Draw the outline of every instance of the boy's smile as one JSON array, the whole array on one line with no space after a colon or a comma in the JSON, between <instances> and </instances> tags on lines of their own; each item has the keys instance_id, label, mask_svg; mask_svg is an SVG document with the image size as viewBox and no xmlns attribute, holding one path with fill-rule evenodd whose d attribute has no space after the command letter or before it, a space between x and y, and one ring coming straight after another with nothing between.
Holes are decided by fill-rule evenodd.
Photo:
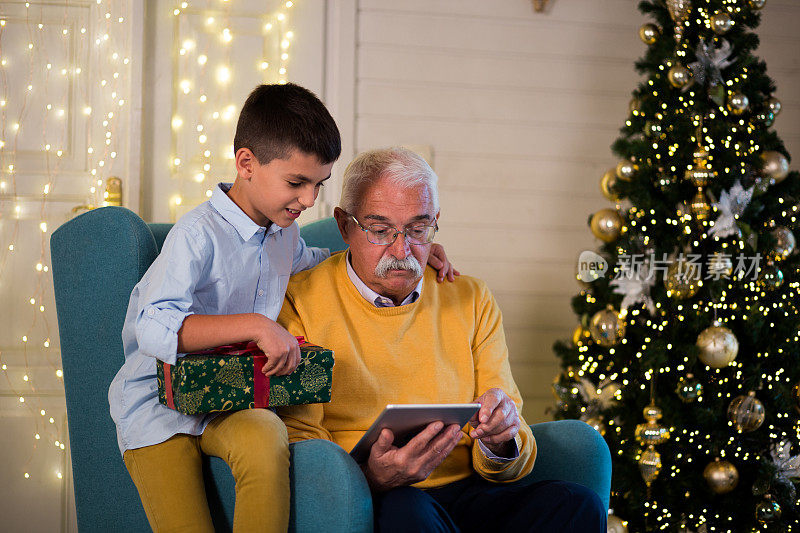
<instances>
[{"instance_id":1,"label":"boy's smile","mask_svg":"<svg viewBox=\"0 0 800 533\"><path fill-rule=\"evenodd\" d=\"M286 159L275 158L265 165L260 164L248 148L240 148L236 155L237 179L227 194L254 222L265 227L274 223L284 228L289 226L299 217L301 212L314 204L320 188L330 176L333 163L322 165L316 156L293 149Z\"/></svg>"}]
</instances>

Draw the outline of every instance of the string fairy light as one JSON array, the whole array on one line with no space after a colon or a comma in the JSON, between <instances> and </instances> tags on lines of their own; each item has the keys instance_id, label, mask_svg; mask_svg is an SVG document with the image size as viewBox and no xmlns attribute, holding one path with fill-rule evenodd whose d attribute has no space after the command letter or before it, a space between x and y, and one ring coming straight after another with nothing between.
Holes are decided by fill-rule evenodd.
<instances>
[{"instance_id":1,"label":"string fairy light","mask_svg":"<svg viewBox=\"0 0 800 533\"><path fill-rule=\"evenodd\" d=\"M126 22L130 5L127 1L100 0L87 4L67 1L34 10L29 3L4 5L0 14L0 240L0 288L3 304L15 308L12 314L29 314L31 320L18 331L8 331L9 336L3 338L4 351L0 351L0 368L9 391L18 398L19 407L32 413L35 428L30 434L32 453L43 440L65 451L63 415L46 411L42 398L63 393L63 375L57 346L51 343L55 318L49 252L49 234L64 220L62 212L55 212L53 200L103 206L102 191L97 189L95 176L110 176L121 159L109 154L119 152L116 130L126 131L129 69L130 27ZM34 453L18 466L23 479L41 478L45 475L33 463ZM83 158L75 158L75 150L85 151L87 168L81 167ZM30 268L32 283L27 287L28 276L19 276ZM13 271L20 277L11 283L8 277ZM79 193L82 181L86 183L85 194ZM58 198L52 198L59 188L64 190ZM54 477L62 480L60 468ZM94 79L102 79L105 83L95 84Z\"/></svg>"},{"instance_id":2,"label":"string fairy light","mask_svg":"<svg viewBox=\"0 0 800 533\"><path fill-rule=\"evenodd\" d=\"M295 31L290 28L290 17L295 1L280 2L275 10L266 13L254 20L251 13L238 12L236 1L229 1L198 0L177 2L173 10L176 49L173 58L174 85L173 90L169 168L174 188L168 200L170 216L173 221L209 197L214 185L220 181L230 181L233 155L230 142L233 137L236 115L250 88L258 83L287 83L292 44L295 39ZM249 46L260 40L261 52L255 56L234 54L235 47L246 39Z\"/></svg>"}]
</instances>

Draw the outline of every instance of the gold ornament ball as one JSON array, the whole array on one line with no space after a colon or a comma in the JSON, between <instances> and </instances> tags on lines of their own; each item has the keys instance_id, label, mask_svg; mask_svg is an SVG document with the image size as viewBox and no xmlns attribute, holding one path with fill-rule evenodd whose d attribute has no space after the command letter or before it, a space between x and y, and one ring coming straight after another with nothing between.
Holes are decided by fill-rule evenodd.
<instances>
[{"instance_id":1,"label":"gold ornament ball","mask_svg":"<svg viewBox=\"0 0 800 533\"><path fill-rule=\"evenodd\" d=\"M756 517L759 522L763 524L780 519L782 512L780 505L768 496L756 505Z\"/></svg>"},{"instance_id":2,"label":"gold ornament ball","mask_svg":"<svg viewBox=\"0 0 800 533\"><path fill-rule=\"evenodd\" d=\"M740 115L744 113L749 107L749 98L745 94L738 92L734 92L729 96L727 106L729 110L732 114L736 115Z\"/></svg>"},{"instance_id":3,"label":"gold ornament ball","mask_svg":"<svg viewBox=\"0 0 800 533\"><path fill-rule=\"evenodd\" d=\"M708 464L705 468L703 474L707 484L712 491L717 494L725 494L735 489L739 481L739 473L735 466L731 463L724 460L716 459Z\"/></svg>"},{"instance_id":4,"label":"gold ornament ball","mask_svg":"<svg viewBox=\"0 0 800 533\"><path fill-rule=\"evenodd\" d=\"M631 181L635 176L638 170L638 166L632 162L627 160L623 160L618 163L616 170L616 174L618 178L624 181Z\"/></svg>"},{"instance_id":5,"label":"gold ornament ball","mask_svg":"<svg viewBox=\"0 0 800 533\"><path fill-rule=\"evenodd\" d=\"M711 326L702 331L698 336L696 344L700 351L698 356L701 362L713 368L722 368L728 365L735 360L738 353L739 345L738 340L731 330L723 326Z\"/></svg>"},{"instance_id":6,"label":"gold ornament ball","mask_svg":"<svg viewBox=\"0 0 800 533\"><path fill-rule=\"evenodd\" d=\"M800 413L800 383L796 383L792 390L792 398L794 402L794 406L796 410Z\"/></svg>"},{"instance_id":7,"label":"gold ornament ball","mask_svg":"<svg viewBox=\"0 0 800 533\"><path fill-rule=\"evenodd\" d=\"M612 190L617 181L616 169L613 168L606 171L603 175L600 181L600 186L603 196L607 199L614 202L620 200L620 196Z\"/></svg>"},{"instance_id":8,"label":"gold ornament ball","mask_svg":"<svg viewBox=\"0 0 800 533\"><path fill-rule=\"evenodd\" d=\"M653 445L649 445L641 454L638 462L641 475L648 486L656 479L660 472L662 467L662 463L660 453L655 449Z\"/></svg>"},{"instance_id":9,"label":"gold ornament ball","mask_svg":"<svg viewBox=\"0 0 800 533\"><path fill-rule=\"evenodd\" d=\"M698 291L701 285L699 268L693 268L690 264L685 261L674 261L669 266L664 280L664 284L669 296L678 299L685 299L693 297Z\"/></svg>"},{"instance_id":10,"label":"gold ornament ball","mask_svg":"<svg viewBox=\"0 0 800 533\"><path fill-rule=\"evenodd\" d=\"M661 32L660 28L656 25L651 23L646 23L640 27L639 31L639 35L641 39L645 44L650 45L654 44L660 36Z\"/></svg>"},{"instance_id":11,"label":"gold ornament ball","mask_svg":"<svg viewBox=\"0 0 800 533\"><path fill-rule=\"evenodd\" d=\"M755 393L751 391L748 395L742 395L733 399L729 405L728 412L728 417L740 433L745 433L754 431L760 427L763 423L765 418L765 411L763 403L755 397Z\"/></svg>"},{"instance_id":12,"label":"gold ornament ball","mask_svg":"<svg viewBox=\"0 0 800 533\"><path fill-rule=\"evenodd\" d=\"M592 415L590 416L582 416L581 419L583 421L594 429L602 436L604 436L606 432L606 428L603 417L600 415Z\"/></svg>"},{"instance_id":13,"label":"gold ornament ball","mask_svg":"<svg viewBox=\"0 0 800 533\"><path fill-rule=\"evenodd\" d=\"M773 264L769 263L760 267L758 277L756 282L759 288L766 290L775 290L781 287L784 281L784 276L782 271L776 266Z\"/></svg>"},{"instance_id":14,"label":"gold ornament ball","mask_svg":"<svg viewBox=\"0 0 800 533\"><path fill-rule=\"evenodd\" d=\"M629 112L635 116L637 116L641 111L641 101L636 97L634 97L630 100L629 105Z\"/></svg>"},{"instance_id":15,"label":"gold ornament ball","mask_svg":"<svg viewBox=\"0 0 800 533\"><path fill-rule=\"evenodd\" d=\"M635 438L639 443L647 445L657 445L662 443L670 438L670 434L669 429L656 422L662 418L662 410L652 403L643 409L643 413L646 423L637 425L635 431Z\"/></svg>"},{"instance_id":16,"label":"gold ornament ball","mask_svg":"<svg viewBox=\"0 0 800 533\"><path fill-rule=\"evenodd\" d=\"M710 216L713 209L709 202L707 197L702 188L698 188L698 191L692 199L690 206L691 211L695 219L699 221L706 221Z\"/></svg>"},{"instance_id":17,"label":"gold ornament ball","mask_svg":"<svg viewBox=\"0 0 800 533\"><path fill-rule=\"evenodd\" d=\"M762 170L764 175L775 180L775 182L779 182L786 178L789 172L789 164L787 159L782 153L775 151L762 152L760 156L762 161Z\"/></svg>"},{"instance_id":18,"label":"gold ornament ball","mask_svg":"<svg viewBox=\"0 0 800 533\"><path fill-rule=\"evenodd\" d=\"M605 347L610 347L615 345L625 336L625 322L619 317L619 312L609 306L609 307L594 314L591 319L589 328L592 339L597 343Z\"/></svg>"},{"instance_id":19,"label":"gold ornament ball","mask_svg":"<svg viewBox=\"0 0 800 533\"><path fill-rule=\"evenodd\" d=\"M578 347L582 346L591 340L591 334L588 329L584 328L581 324L578 324L575 329L572 336L572 342L574 346Z\"/></svg>"},{"instance_id":20,"label":"gold ornament ball","mask_svg":"<svg viewBox=\"0 0 800 533\"><path fill-rule=\"evenodd\" d=\"M678 64L668 70L668 78L671 85L676 88L682 88L688 84L691 79L691 73L685 66Z\"/></svg>"},{"instance_id":21,"label":"gold ornament ball","mask_svg":"<svg viewBox=\"0 0 800 533\"><path fill-rule=\"evenodd\" d=\"M733 21L729 14L724 12L717 12L712 16L710 20L713 31L718 35L722 35L728 32L733 26Z\"/></svg>"},{"instance_id":22,"label":"gold ornament ball","mask_svg":"<svg viewBox=\"0 0 800 533\"><path fill-rule=\"evenodd\" d=\"M773 97L769 99L767 103L769 109L773 114L775 118L780 114L782 107L782 102L778 99Z\"/></svg>"},{"instance_id":23,"label":"gold ornament ball","mask_svg":"<svg viewBox=\"0 0 800 533\"><path fill-rule=\"evenodd\" d=\"M615 209L605 208L598 211L592 216L590 224L591 230L596 237L604 242L609 243L614 241L619 237L623 224L622 218Z\"/></svg>"},{"instance_id":24,"label":"gold ornament ball","mask_svg":"<svg viewBox=\"0 0 800 533\"><path fill-rule=\"evenodd\" d=\"M789 257L794 251L796 247L796 238L790 229L781 226L774 229L771 233L775 240L775 246L769 253L770 258L774 260L783 260Z\"/></svg>"},{"instance_id":25,"label":"gold ornament ball","mask_svg":"<svg viewBox=\"0 0 800 533\"><path fill-rule=\"evenodd\" d=\"M625 524L620 518L613 514L609 514L607 521L607 533L628 533L628 529Z\"/></svg>"},{"instance_id":26,"label":"gold ornament ball","mask_svg":"<svg viewBox=\"0 0 800 533\"><path fill-rule=\"evenodd\" d=\"M749 0L748 4L749 4L750 8L754 10L758 10L762 9L765 5L766 4L766 0Z\"/></svg>"},{"instance_id":27,"label":"gold ornament ball","mask_svg":"<svg viewBox=\"0 0 800 533\"><path fill-rule=\"evenodd\" d=\"M695 401L702 396L703 388L702 384L692 374L688 374L684 377L681 377L676 388L676 392L681 400L685 403L689 403Z\"/></svg>"}]
</instances>

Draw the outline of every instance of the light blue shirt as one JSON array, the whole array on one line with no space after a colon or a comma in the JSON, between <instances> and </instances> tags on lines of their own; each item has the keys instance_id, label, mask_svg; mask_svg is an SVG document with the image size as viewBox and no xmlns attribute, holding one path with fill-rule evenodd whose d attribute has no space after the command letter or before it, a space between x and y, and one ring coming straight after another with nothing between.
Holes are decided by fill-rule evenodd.
<instances>
[{"instance_id":1,"label":"light blue shirt","mask_svg":"<svg viewBox=\"0 0 800 533\"><path fill-rule=\"evenodd\" d=\"M286 229L273 224L266 228L254 223L226 194L231 184L220 183L214 190L210 199L183 216L169 232L160 253L131 294L122 333L125 362L111 383L108 394L111 415L116 425L120 451L161 443L178 433L200 435L215 414L185 415L159 404L156 373L156 358L173 365L177 359L177 334L185 318L192 314L216 315L221 314L259 313L273 320L278 317L290 275L315 266L330 255L327 249L307 247L295 222Z\"/></svg>"},{"instance_id":2,"label":"light blue shirt","mask_svg":"<svg viewBox=\"0 0 800 533\"><path fill-rule=\"evenodd\" d=\"M390 299L379 294L367 286L360 278L351 266L350 259L350 252L348 248L346 262L346 270L349 278L361 296L376 307L380 308L387 307L395 307L394 302ZM509 462L519 457L519 451L517 443L515 438L514 443L514 447L511 457L499 457L492 452L479 440L477 441L479 448L487 458L501 463ZM401 306L416 302L421 295L424 278L420 278L420 280L415 288L398 306Z\"/></svg>"}]
</instances>

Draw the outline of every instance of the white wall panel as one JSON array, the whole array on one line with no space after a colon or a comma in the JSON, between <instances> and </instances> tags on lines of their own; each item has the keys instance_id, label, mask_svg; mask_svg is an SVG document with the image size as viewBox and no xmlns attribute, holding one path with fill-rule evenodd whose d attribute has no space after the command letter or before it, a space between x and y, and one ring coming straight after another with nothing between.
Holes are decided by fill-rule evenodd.
<instances>
[{"instance_id":1,"label":"white wall panel","mask_svg":"<svg viewBox=\"0 0 800 533\"><path fill-rule=\"evenodd\" d=\"M525 415L530 422L548 419L544 409L553 403L550 385L559 365L551 347L555 339L569 337L576 320L570 309L570 299L578 289L574 279L574 262L580 251L598 246L585 224L591 212L607 205L597 185L603 172L616 163L610 148L626 118L628 100L641 79L633 64L646 51L636 32L646 20L631 0L551 0L545 14L534 13L530 0L485 1L479 0L360 0L358 4L355 102L357 150L397 144L430 146L440 182L442 214L439 238L461 271L487 280L503 310L513 369L526 404ZM800 152L800 43L796 30L800 20L800 4L792 0L770 0L763 12L759 56L766 60L784 106L775 128L793 154Z\"/></svg>"}]
</instances>

